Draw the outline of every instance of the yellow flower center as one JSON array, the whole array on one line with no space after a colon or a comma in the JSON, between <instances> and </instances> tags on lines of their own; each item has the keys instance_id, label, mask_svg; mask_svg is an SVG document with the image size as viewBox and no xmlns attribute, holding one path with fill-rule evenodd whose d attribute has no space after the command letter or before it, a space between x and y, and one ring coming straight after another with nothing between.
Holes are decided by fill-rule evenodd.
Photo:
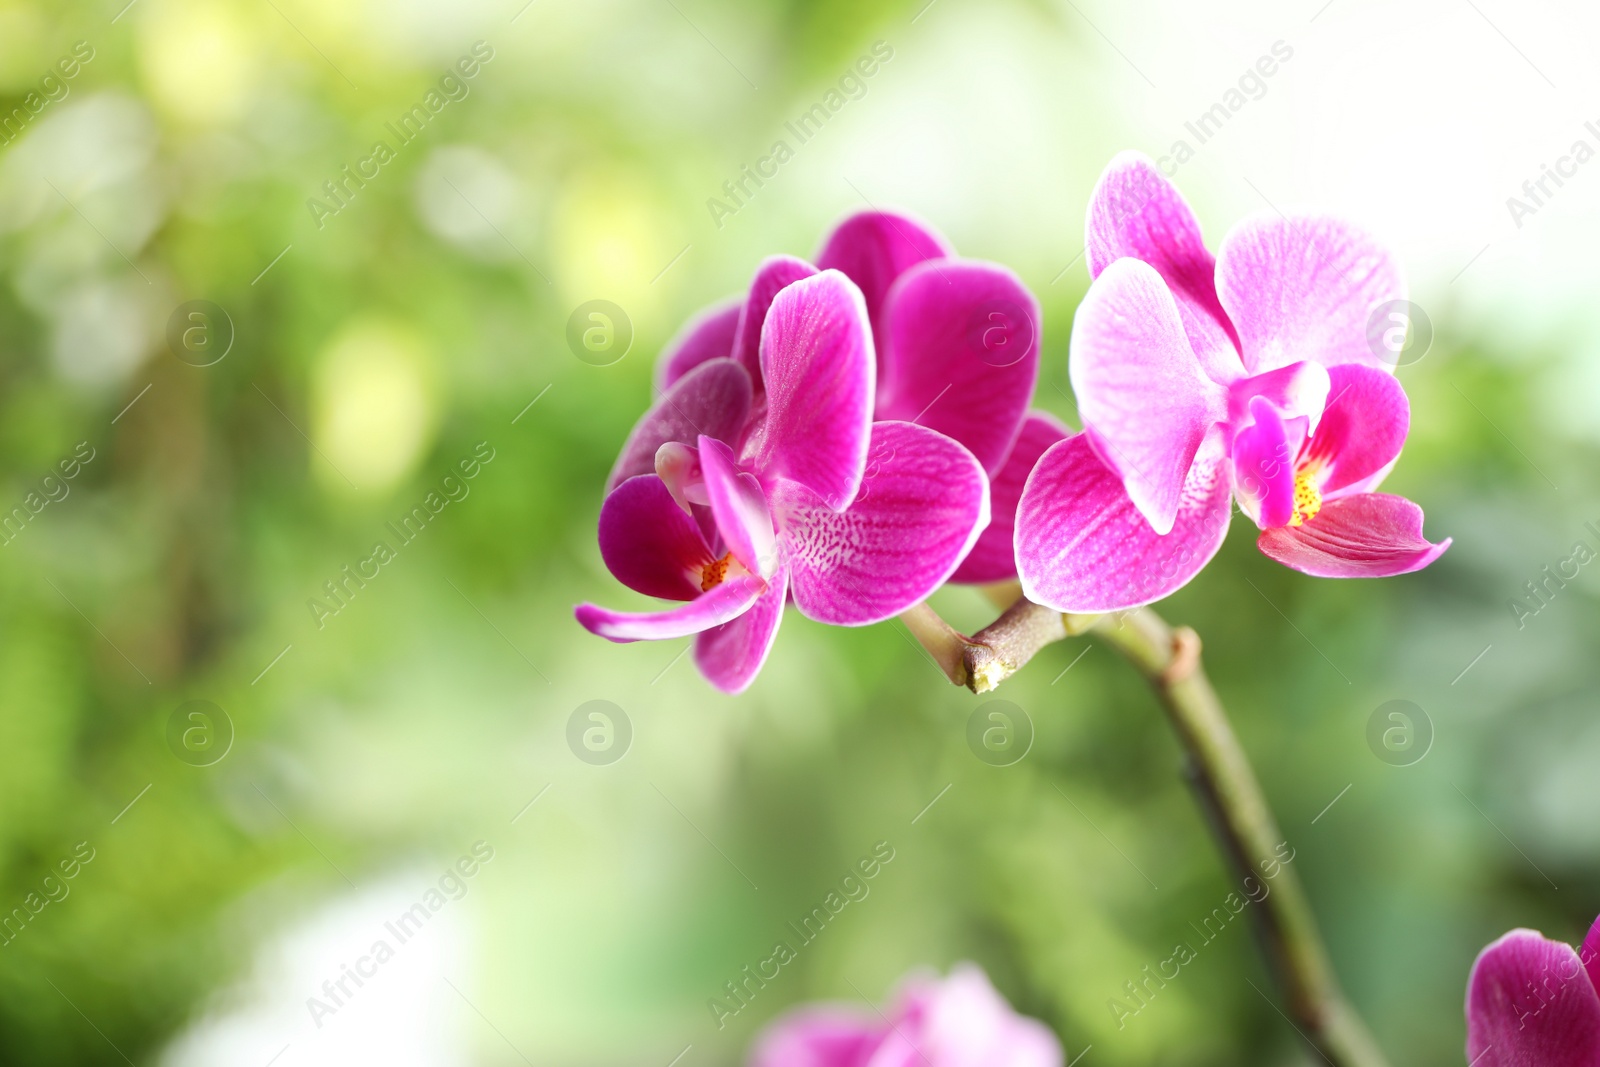
<instances>
[{"instance_id":1,"label":"yellow flower center","mask_svg":"<svg viewBox=\"0 0 1600 1067\"><path fill-rule=\"evenodd\" d=\"M1294 486L1294 510L1289 525L1297 527L1318 514L1322 505L1322 496L1314 480L1318 470L1314 467L1306 467L1296 471Z\"/></svg>"},{"instance_id":2,"label":"yellow flower center","mask_svg":"<svg viewBox=\"0 0 1600 1067\"><path fill-rule=\"evenodd\" d=\"M705 566L702 571L701 582L702 593L708 591L720 584L725 580L730 566L733 561L733 555L731 551L721 558Z\"/></svg>"}]
</instances>

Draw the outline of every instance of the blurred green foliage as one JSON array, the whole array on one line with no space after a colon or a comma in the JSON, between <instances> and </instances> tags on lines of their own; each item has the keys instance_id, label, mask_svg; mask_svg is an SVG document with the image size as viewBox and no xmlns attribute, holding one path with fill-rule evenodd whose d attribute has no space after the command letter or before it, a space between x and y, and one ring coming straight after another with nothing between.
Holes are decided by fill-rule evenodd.
<instances>
[{"instance_id":1,"label":"blurred green foliage","mask_svg":"<svg viewBox=\"0 0 1600 1067\"><path fill-rule=\"evenodd\" d=\"M1004 153L959 151L994 196L916 203L886 174L909 137L981 144L986 113L941 111L958 94L917 51L942 47L920 3L408 4L142 0L122 13L97 3L0 3L0 100L9 111L81 39L96 55L0 158L0 485L9 508L85 441L97 457L2 549L0 587L0 907L19 906L81 841L96 857L0 951L0 1059L24 1064L152 1061L187 1025L233 1006L261 948L358 884L448 862L481 837L498 850L469 897L474 1015L440 985L437 999L472 1061L595 1064L661 1062L692 1042L694 1062L737 1063L758 1025L806 998L880 999L906 969L976 959L1016 1003L1101 1064L1287 1062L1303 1054L1269 1002L1261 963L1244 925L1231 929L1122 1030L1106 1006L1229 891L1152 698L1106 649L1074 640L1048 650L1001 694L1030 712L1038 737L1025 761L995 769L965 748L975 697L946 685L898 624L834 631L790 615L764 677L739 700L713 694L673 644L613 646L580 632L569 613L578 599L632 603L603 570L592 537L605 471L649 395L652 356L693 309L740 288L764 253L808 254L832 219L879 197L925 214L967 254L1011 262L1046 304L1044 407L1070 419L1065 376L1067 326L1086 285L1075 226L1096 172L1119 142L1085 100L1040 103L1080 144L1047 205ZM1594 580L1587 572L1520 630L1509 603L1595 521L1595 450L1538 416L1561 354L1493 352L1454 334L1441 297L1433 352L1401 373L1414 405L1413 438L1389 485L1427 507L1430 533L1457 541L1435 568L1390 582L1314 582L1258 555L1241 521L1218 561L1161 610L1204 635L1208 666L1292 842L1344 982L1398 1063L1456 1061L1466 969L1482 944L1517 924L1576 940L1600 898ZM702 202L878 37L899 49L866 100L720 230ZM719 1032L705 1006L880 839L897 851L870 890ZM319 227L306 205L478 41L495 53L452 104ZM322 624L307 605L483 441L495 454L461 498ZM635 730L627 758L601 769L574 760L563 739L571 710L598 697L626 708ZM1427 759L1396 769L1366 749L1367 716L1396 696L1422 705L1437 731ZM627 308L636 337L621 363L594 368L565 348L567 314L593 297ZM190 698L216 702L237 731L228 755L207 768L181 763L166 745L167 717ZM225 309L233 345L212 367L179 361L165 338L173 308L203 298ZM1075 55L1080 28L1024 5L1003 17L1045 53ZM950 589L935 602L960 627L979 628L994 612L974 591Z\"/></svg>"}]
</instances>

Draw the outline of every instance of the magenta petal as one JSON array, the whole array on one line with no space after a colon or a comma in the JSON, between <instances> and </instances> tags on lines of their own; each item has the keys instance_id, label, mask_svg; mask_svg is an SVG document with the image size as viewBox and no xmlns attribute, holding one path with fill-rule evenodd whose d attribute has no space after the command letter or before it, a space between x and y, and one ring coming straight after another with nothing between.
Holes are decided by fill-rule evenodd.
<instances>
[{"instance_id":1,"label":"magenta petal","mask_svg":"<svg viewBox=\"0 0 1600 1067\"><path fill-rule=\"evenodd\" d=\"M1011 580L1016 577L1014 534L1017 506L1027 479L1042 454L1053 445L1072 433L1051 415L1035 411L1028 415L1012 451L998 474L991 479L991 520L966 558L951 577L950 581L962 583L987 583Z\"/></svg>"},{"instance_id":2,"label":"magenta petal","mask_svg":"<svg viewBox=\"0 0 1600 1067\"><path fill-rule=\"evenodd\" d=\"M618 643L675 638L697 633L730 621L746 611L757 601L767 585L752 575L741 575L729 579L687 603L662 612L636 613L615 612L587 603L576 606L575 616L580 624L593 633Z\"/></svg>"},{"instance_id":3,"label":"magenta petal","mask_svg":"<svg viewBox=\"0 0 1600 1067\"><path fill-rule=\"evenodd\" d=\"M1466 995L1467 1057L1473 1067L1596 1067L1600 1062L1600 998L1585 974L1582 962L1569 945L1548 940L1533 930L1515 929L1484 949L1473 965Z\"/></svg>"},{"instance_id":4,"label":"magenta petal","mask_svg":"<svg viewBox=\"0 0 1600 1067\"><path fill-rule=\"evenodd\" d=\"M756 470L763 478L784 477L806 486L837 511L848 505L860 487L868 444L875 382L873 343L860 290L838 271L827 271L790 284L773 299L763 330L761 355L768 400L766 420L748 446Z\"/></svg>"},{"instance_id":5,"label":"magenta petal","mask_svg":"<svg viewBox=\"0 0 1600 1067\"><path fill-rule=\"evenodd\" d=\"M762 330L768 310L776 294L793 282L817 274L819 269L796 257L777 254L763 261L753 278L738 318L738 323L732 346L732 356L751 374L757 393L763 388L760 348Z\"/></svg>"},{"instance_id":6,"label":"magenta petal","mask_svg":"<svg viewBox=\"0 0 1600 1067\"><path fill-rule=\"evenodd\" d=\"M620 582L641 593L665 599L687 601L699 598L702 571L715 560L697 522L680 506L660 478L648 474L629 478L605 498L600 514L598 536L600 552L609 570Z\"/></svg>"},{"instance_id":7,"label":"magenta petal","mask_svg":"<svg viewBox=\"0 0 1600 1067\"><path fill-rule=\"evenodd\" d=\"M934 230L903 214L875 211L863 211L844 220L830 233L816 259L820 269L837 269L847 275L862 291L874 331L882 335L884 303L890 288L899 276L911 267L926 260L947 257L953 254L949 246Z\"/></svg>"},{"instance_id":8,"label":"magenta petal","mask_svg":"<svg viewBox=\"0 0 1600 1067\"><path fill-rule=\"evenodd\" d=\"M937 432L905 422L874 423L866 476L859 495L847 510L838 513L802 486L781 483L773 492L796 605L810 619L840 625L863 625L887 619L922 601L946 581L970 549L989 518L988 481L974 457L963 447Z\"/></svg>"},{"instance_id":9,"label":"magenta petal","mask_svg":"<svg viewBox=\"0 0 1600 1067\"><path fill-rule=\"evenodd\" d=\"M1235 433L1231 448L1234 484L1243 510L1262 528L1282 526L1290 522L1295 512L1296 460L1307 435L1309 419L1306 415L1286 419L1266 398L1256 397L1250 402L1249 423Z\"/></svg>"},{"instance_id":10,"label":"magenta petal","mask_svg":"<svg viewBox=\"0 0 1600 1067\"><path fill-rule=\"evenodd\" d=\"M1263 530L1257 542L1261 551L1275 561L1312 576L1333 578L1393 576L1421 569L1439 557L1451 544L1450 538L1438 544L1429 543L1422 534L1423 510L1405 498L1383 493L1362 493L1324 501L1320 511L1302 525Z\"/></svg>"},{"instance_id":11,"label":"magenta petal","mask_svg":"<svg viewBox=\"0 0 1600 1067\"><path fill-rule=\"evenodd\" d=\"M874 1017L842 1006L820 1005L799 1009L768 1026L758 1038L748 1060L748 1067L865 1067L874 1049L878 1046L887 1027Z\"/></svg>"},{"instance_id":12,"label":"magenta petal","mask_svg":"<svg viewBox=\"0 0 1600 1067\"><path fill-rule=\"evenodd\" d=\"M1186 475L1209 428L1227 417L1227 391L1204 374L1183 329L1173 295L1154 268L1136 259L1121 259L1107 267L1091 287L1077 314L1072 333L1069 370L1081 417L1104 460L1121 476L1128 494L1159 535L1171 531Z\"/></svg>"},{"instance_id":13,"label":"magenta petal","mask_svg":"<svg viewBox=\"0 0 1600 1067\"><path fill-rule=\"evenodd\" d=\"M733 356L735 335L742 303L736 296L702 310L692 317L664 347L655 367L656 392L664 391L695 367L713 359Z\"/></svg>"},{"instance_id":14,"label":"magenta petal","mask_svg":"<svg viewBox=\"0 0 1600 1067\"><path fill-rule=\"evenodd\" d=\"M671 442L690 443L703 433L721 440L740 441L752 403L751 377L734 360L718 358L706 362L688 372L664 392L633 428L607 480L608 492L629 477L655 472L655 456L661 445Z\"/></svg>"},{"instance_id":15,"label":"magenta petal","mask_svg":"<svg viewBox=\"0 0 1600 1067\"><path fill-rule=\"evenodd\" d=\"M1600 918L1597 918L1591 927L1580 949L1580 957L1595 988L1600 994Z\"/></svg>"},{"instance_id":16,"label":"magenta petal","mask_svg":"<svg viewBox=\"0 0 1600 1067\"><path fill-rule=\"evenodd\" d=\"M718 689L729 694L740 693L751 684L766 660L775 640L787 598L788 572L780 566L770 578L766 589L747 611L728 622L701 632L695 640L695 661L704 676Z\"/></svg>"},{"instance_id":17,"label":"magenta petal","mask_svg":"<svg viewBox=\"0 0 1600 1067\"><path fill-rule=\"evenodd\" d=\"M928 1063L958 1067L1060 1067L1063 1053L1054 1035L1039 1021L1018 1015L975 965L959 964L943 982L909 983L892 1017L894 1024L884 1037L882 1049L874 1055L869 1067L927 1067Z\"/></svg>"},{"instance_id":18,"label":"magenta petal","mask_svg":"<svg viewBox=\"0 0 1600 1067\"><path fill-rule=\"evenodd\" d=\"M1409 430L1409 402L1401 385L1390 372L1356 364L1344 364L1331 368L1329 401L1320 424L1310 442L1305 458L1324 464L1329 472L1321 488L1325 497L1372 490L1398 457Z\"/></svg>"},{"instance_id":19,"label":"magenta petal","mask_svg":"<svg viewBox=\"0 0 1600 1067\"><path fill-rule=\"evenodd\" d=\"M751 474L739 471L732 451L724 443L702 436L699 441L699 454L705 487L718 531L727 548L745 569L766 579L777 570L776 538L772 517L765 494L758 480Z\"/></svg>"},{"instance_id":20,"label":"magenta petal","mask_svg":"<svg viewBox=\"0 0 1600 1067\"><path fill-rule=\"evenodd\" d=\"M1212 434L1187 479L1171 533L1157 536L1129 498L1116 474L1102 463L1085 435L1079 433L1047 450L1028 479L1018 506L1015 555L1024 594L1030 601L1070 613L1097 613L1126 609L1159 600L1185 585L1215 555L1224 540L1231 516L1230 493L1219 434Z\"/></svg>"},{"instance_id":21,"label":"magenta petal","mask_svg":"<svg viewBox=\"0 0 1600 1067\"><path fill-rule=\"evenodd\" d=\"M1031 397L1038 372L1041 315L1037 301L1012 271L987 262L949 259L924 263L907 270L889 292L875 416L880 420L913 421L947 435L968 448L989 473L998 470L1010 450Z\"/></svg>"},{"instance_id":22,"label":"magenta petal","mask_svg":"<svg viewBox=\"0 0 1600 1067\"><path fill-rule=\"evenodd\" d=\"M1330 367L1350 362L1391 369L1368 342L1367 321L1380 303L1406 298L1406 287L1397 262L1388 250L1366 233L1342 221L1324 216L1284 217L1272 214L1253 217L1238 224L1225 238L1218 254L1216 273L1218 295L1238 332L1245 366L1253 375L1303 360L1314 360Z\"/></svg>"},{"instance_id":23,"label":"magenta petal","mask_svg":"<svg viewBox=\"0 0 1600 1067\"><path fill-rule=\"evenodd\" d=\"M1286 416L1307 416L1312 429L1316 427L1328 402L1330 393L1330 371L1319 363L1302 361L1261 374L1236 380L1229 387L1229 421L1236 427L1249 421L1249 403L1257 397L1264 398Z\"/></svg>"},{"instance_id":24,"label":"magenta petal","mask_svg":"<svg viewBox=\"0 0 1600 1067\"><path fill-rule=\"evenodd\" d=\"M1193 349L1213 380L1225 383L1242 373L1234 330L1216 295L1213 256L1205 246L1198 223L1181 195L1147 156L1128 150L1115 157L1101 176L1091 196L1086 227L1086 253L1091 278L1096 278L1118 258L1134 258L1152 265L1175 296L1183 326Z\"/></svg>"}]
</instances>

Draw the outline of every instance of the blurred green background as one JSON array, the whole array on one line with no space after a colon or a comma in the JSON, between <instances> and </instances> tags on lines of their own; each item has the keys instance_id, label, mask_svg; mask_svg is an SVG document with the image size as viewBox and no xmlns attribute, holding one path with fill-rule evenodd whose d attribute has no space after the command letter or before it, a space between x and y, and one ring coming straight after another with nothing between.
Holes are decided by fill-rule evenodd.
<instances>
[{"instance_id":1,"label":"blurred green background","mask_svg":"<svg viewBox=\"0 0 1600 1067\"><path fill-rule=\"evenodd\" d=\"M1085 290L1081 215L1096 174L1120 147L1160 154L1278 38L1297 56L1179 176L1214 244L1234 219L1282 196L1349 213L1396 237L1436 331L1430 352L1400 372L1414 405L1412 440L1388 487L1423 503L1430 533L1456 545L1427 572L1385 582L1316 582L1260 557L1242 520L1216 563L1160 610L1204 635L1208 665L1294 848L1343 981L1397 1064L1461 1063L1465 974L1479 947L1518 924L1575 941L1600 907L1596 582L1587 568L1522 627L1509 602L1581 540L1600 548L1591 263L1570 252L1597 228L1581 189L1515 231L1499 201L1575 128L1556 105L1515 117L1533 76L1481 32L1445 65L1407 47L1473 32L1424 11L1373 45L1365 8L1155 5L1146 12L1061 3L381 2L290 0L0 1L0 105L21 109L0 156L0 507L25 509L0 554L0 909L29 909L0 951L0 1059L7 1063L166 1063L737 1064L761 1024L808 998L883 999L906 970L970 959L1090 1064L1304 1063L1310 1056L1252 984L1271 989L1244 923L1231 928L1122 1029L1107 1005L1230 890L1153 699L1107 649L1077 640L1050 648L999 693L1030 713L1037 739L1019 764L986 766L965 743L976 698L945 683L897 623L846 632L788 615L774 657L749 693L729 700L702 683L679 642L612 646L574 625L573 603L637 604L602 567L592 536L606 469L649 396L653 356L692 311L741 288L765 253L811 254L831 222L870 203L917 211L967 254L1011 264L1044 302L1042 407L1072 420L1065 371L1070 315ZM720 1031L706 1005L882 840L896 857L823 934ZM706 204L880 40L894 56L772 180L719 226ZM491 852L453 900L331 1016L306 1006L479 841ZM325 590L467 458L490 456L466 488L334 615ZM1397 768L1367 747L1368 717L1391 698L1419 704L1435 734L1425 759ZM594 367L567 348L568 315L594 298L623 307L634 337L620 362ZM565 739L573 710L598 698L626 710L632 747L609 766L580 762ZM1500 103L1456 156L1392 151L1395 120L1418 143L1455 137L1449 92L1468 82ZM491 54L408 144L387 132L479 43ZM336 214L307 206L382 138L396 151ZM211 703L209 756L178 759L170 723L186 701ZM977 592L952 588L935 604L970 630L993 616ZM1391 46L1413 58L1356 88Z\"/></svg>"}]
</instances>

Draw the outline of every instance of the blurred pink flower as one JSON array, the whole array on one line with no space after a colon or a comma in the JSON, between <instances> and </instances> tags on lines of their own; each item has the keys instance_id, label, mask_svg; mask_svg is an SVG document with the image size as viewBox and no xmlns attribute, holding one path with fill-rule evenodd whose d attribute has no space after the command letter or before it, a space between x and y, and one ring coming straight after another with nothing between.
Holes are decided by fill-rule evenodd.
<instances>
[{"instance_id":1,"label":"blurred pink flower","mask_svg":"<svg viewBox=\"0 0 1600 1067\"><path fill-rule=\"evenodd\" d=\"M1063 1058L1058 1040L1042 1023L1016 1014L975 964L960 964L944 980L932 975L915 975L904 983L894 1006L886 1015L869 1009L840 1005L817 1005L799 1009L770 1025L758 1038L749 1060L750 1067L1060 1067Z\"/></svg>"},{"instance_id":2,"label":"blurred pink flower","mask_svg":"<svg viewBox=\"0 0 1600 1067\"><path fill-rule=\"evenodd\" d=\"M1597 918L1579 951L1527 929L1515 929L1484 949L1475 962L1469 980L1465 1006L1468 1032L1466 1054L1472 1067L1597 1067L1600 1063L1600 922Z\"/></svg>"},{"instance_id":3,"label":"blurred pink flower","mask_svg":"<svg viewBox=\"0 0 1600 1067\"><path fill-rule=\"evenodd\" d=\"M1405 298L1405 285L1391 254L1363 231L1330 217L1266 215L1244 220L1227 235L1214 259L1186 202L1147 158L1127 152L1112 160L1091 198L1087 224L1088 266L1095 279L1074 320L1069 370L1085 431L1048 448L1029 477L1018 508L1015 545L1019 572L1027 598L1062 611L1090 613L1124 609L1158 600L1186 584L1219 550L1229 525L1232 497L1261 530L1257 547L1281 564L1321 577L1377 577L1426 567L1449 546L1424 539L1422 510L1407 499L1373 491L1397 459L1409 428L1409 403L1390 366L1369 344L1367 318L1382 303Z\"/></svg>"}]
</instances>

